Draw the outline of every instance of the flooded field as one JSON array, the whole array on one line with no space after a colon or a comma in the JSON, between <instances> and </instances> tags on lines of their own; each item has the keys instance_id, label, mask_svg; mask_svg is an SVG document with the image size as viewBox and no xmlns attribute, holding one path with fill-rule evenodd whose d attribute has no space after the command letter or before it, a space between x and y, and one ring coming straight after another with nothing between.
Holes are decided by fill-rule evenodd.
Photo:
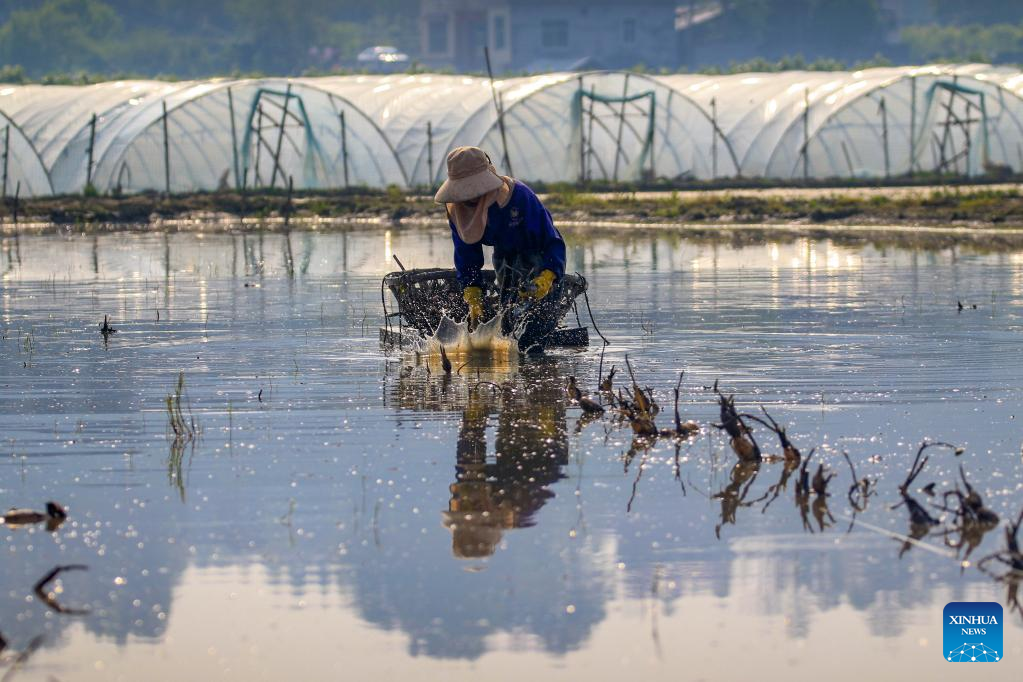
<instances>
[{"instance_id":1,"label":"flooded field","mask_svg":"<svg viewBox=\"0 0 1023 682\"><path fill-rule=\"evenodd\" d=\"M42 510L50 499L66 508L67 519L0 529L0 677L18 680L495 679L959 679L963 672L942 659L942 608L950 600L997 601L1005 608L1005 662L984 668L984 680L1018 680L1023 648L1023 612L1000 562L979 560L1006 547L1005 527L1023 508L1023 355L1023 253L888 249L813 241L711 243L664 232L569 237L568 268L588 277L594 317L609 342L602 365L616 367L615 387L627 387L625 354L662 409L656 425L672 427L672 390L681 370L680 415L702 427L691 438L644 441L613 415L586 419L564 392L571 375L596 399L601 341L532 358L467 356L445 377L437 361L382 352L381 276L394 268L393 253L408 267L449 266L451 246L447 230L372 228L247 234L145 233L3 235L0 265L0 506ZM763 417L762 404L803 454L835 475L825 495L799 494L800 470L773 459L740 465L722 430L715 380L743 413ZM964 489L963 474L1001 524L966 523L950 490ZM935 446L923 471L900 493L923 440L944 441L964 450ZM749 419L764 454L782 454L776 435ZM856 489L844 452L868 487ZM74 567L40 583L58 565ZM100 334L105 315L117 333Z\"/></svg>"}]
</instances>

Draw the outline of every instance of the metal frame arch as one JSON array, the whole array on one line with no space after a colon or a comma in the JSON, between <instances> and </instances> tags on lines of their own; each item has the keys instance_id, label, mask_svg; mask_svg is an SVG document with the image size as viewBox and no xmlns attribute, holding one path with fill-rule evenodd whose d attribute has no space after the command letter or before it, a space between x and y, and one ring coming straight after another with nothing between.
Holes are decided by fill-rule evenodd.
<instances>
[{"instance_id":1,"label":"metal frame arch","mask_svg":"<svg viewBox=\"0 0 1023 682\"><path fill-rule=\"evenodd\" d=\"M5 121L5 125L9 125L11 129L17 131L20 137L31 151L46 181L46 188L51 196L55 193L54 192L50 170L43 161L33 140L22 130L21 126L2 110L0 110L0 117Z\"/></svg>"}]
</instances>

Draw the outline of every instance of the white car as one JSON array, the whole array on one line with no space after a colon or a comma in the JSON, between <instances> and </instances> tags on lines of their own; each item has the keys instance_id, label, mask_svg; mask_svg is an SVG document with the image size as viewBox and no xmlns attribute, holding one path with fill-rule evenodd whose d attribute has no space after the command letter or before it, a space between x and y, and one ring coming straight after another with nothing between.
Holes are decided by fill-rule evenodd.
<instances>
[{"instance_id":1,"label":"white car","mask_svg":"<svg viewBox=\"0 0 1023 682\"><path fill-rule=\"evenodd\" d=\"M358 54L357 60L360 64L364 65L377 64L375 65L392 64L403 64L409 62L409 56L399 51L396 47L390 46L375 46L365 49Z\"/></svg>"}]
</instances>

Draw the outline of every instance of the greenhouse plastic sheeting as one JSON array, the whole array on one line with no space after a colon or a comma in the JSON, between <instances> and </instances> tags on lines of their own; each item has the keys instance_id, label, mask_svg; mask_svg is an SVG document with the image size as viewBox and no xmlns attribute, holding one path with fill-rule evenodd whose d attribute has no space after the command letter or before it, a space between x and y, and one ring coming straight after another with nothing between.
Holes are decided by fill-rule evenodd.
<instances>
[{"instance_id":1,"label":"greenhouse plastic sheeting","mask_svg":"<svg viewBox=\"0 0 1023 682\"><path fill-rule=\"evenodd\" d=\"M317 83L298 80L264 79L194 84L166 98L167 112L154 106L118 134L97 166L96 178L99 182L131 189L170 187L171 192L244 187L286 187L290 181L299 189L336 188L348 185L385 186L391 184L405 185L401 169L380 129L362 112Z\"/></svg>"},{"instance_id":2,"label":"greenhouse plastic sheeting","mask_svg":"<svg viewBox=\"0 0 1023 682\"><path fill-rule=\"evenodd\" d=\"M443 181L446 152L461 144L477 144L485 132L497 120L489 80L474 77L442 75L388 75L384 76L361 76L318 79L324 88L350 102L377 125L390 144L390 150L401 169L401 175L390 178L391 183L406 186L429 185ZM507 83L498 81L502 88Z\"/></svg>"},{"instance_id":3,"label":"greenhouse plastic sheeting","mask_svg":"<svg viewBox=\"0 0 1023 682\"><path fill-rule=\"evenodd\" d=\"M853 72L800 72L658 76L621 72L560 73L495 80L471 76L416 74L194 81L190 82L122 81L86 86L0 85L0 135L6 135L8 194L20 180L24 196L80 192L90 183L100 192L186 191L295 186L298 190L352 186L419 188L438 185L445 177L445 157L453 147L470 144L485 147L500 171L530 181L560 182L709 179L740 176L794 179L857 177L876 178L920 172L972 175L1023 171L1023 75L1017 70L976 64L867 69Z\"/></svg>"},{"instance_id":4,"label":"greenhouse plastic sheeting","mask_svg":"<svg viewBox=\"0 0 1023 682\"><path fill-rule=\"evenodd\" d=\"M748 177L794 178L881 177L921 171L973 176L1001 166L1017 171L1023 170L1020 147L1023 137L1019 122L1023 114L1023 85L1018 71L999 69L984 65L877 68L854 72L795 72L719 76L666 76L659 79L671 87L689 94L707 110L716 109L716 119L739 162L738 174Z\"/></svg>"}]
</instances>

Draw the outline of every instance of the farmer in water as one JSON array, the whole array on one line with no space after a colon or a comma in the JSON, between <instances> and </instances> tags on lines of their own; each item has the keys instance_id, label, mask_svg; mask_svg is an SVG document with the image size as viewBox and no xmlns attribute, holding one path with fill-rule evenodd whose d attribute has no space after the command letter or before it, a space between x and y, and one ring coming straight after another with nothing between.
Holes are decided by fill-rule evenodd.
<instances>
[{"instance_id":1,"label":"farmer in water","mask_svg":"<svg viewBox=\"0 0 1023 682\"><path fill-rule=\"evenodd\" d=\"M448 178L436 194L435 201L446 206L454 244L454 262L468 312L471 328L484 318L485 282L481 274L484 262L483 245L492 246L498 299L502 309L525 303L527 324L516 331L521 351L539 345L558 323L557 303L565 267L565 244L549 213L531 189L513 178L498 175L487 154L477 147L458 147L447 156ZM506 327L505 334L514 331Z\"/></svg>"}]
</instances>

